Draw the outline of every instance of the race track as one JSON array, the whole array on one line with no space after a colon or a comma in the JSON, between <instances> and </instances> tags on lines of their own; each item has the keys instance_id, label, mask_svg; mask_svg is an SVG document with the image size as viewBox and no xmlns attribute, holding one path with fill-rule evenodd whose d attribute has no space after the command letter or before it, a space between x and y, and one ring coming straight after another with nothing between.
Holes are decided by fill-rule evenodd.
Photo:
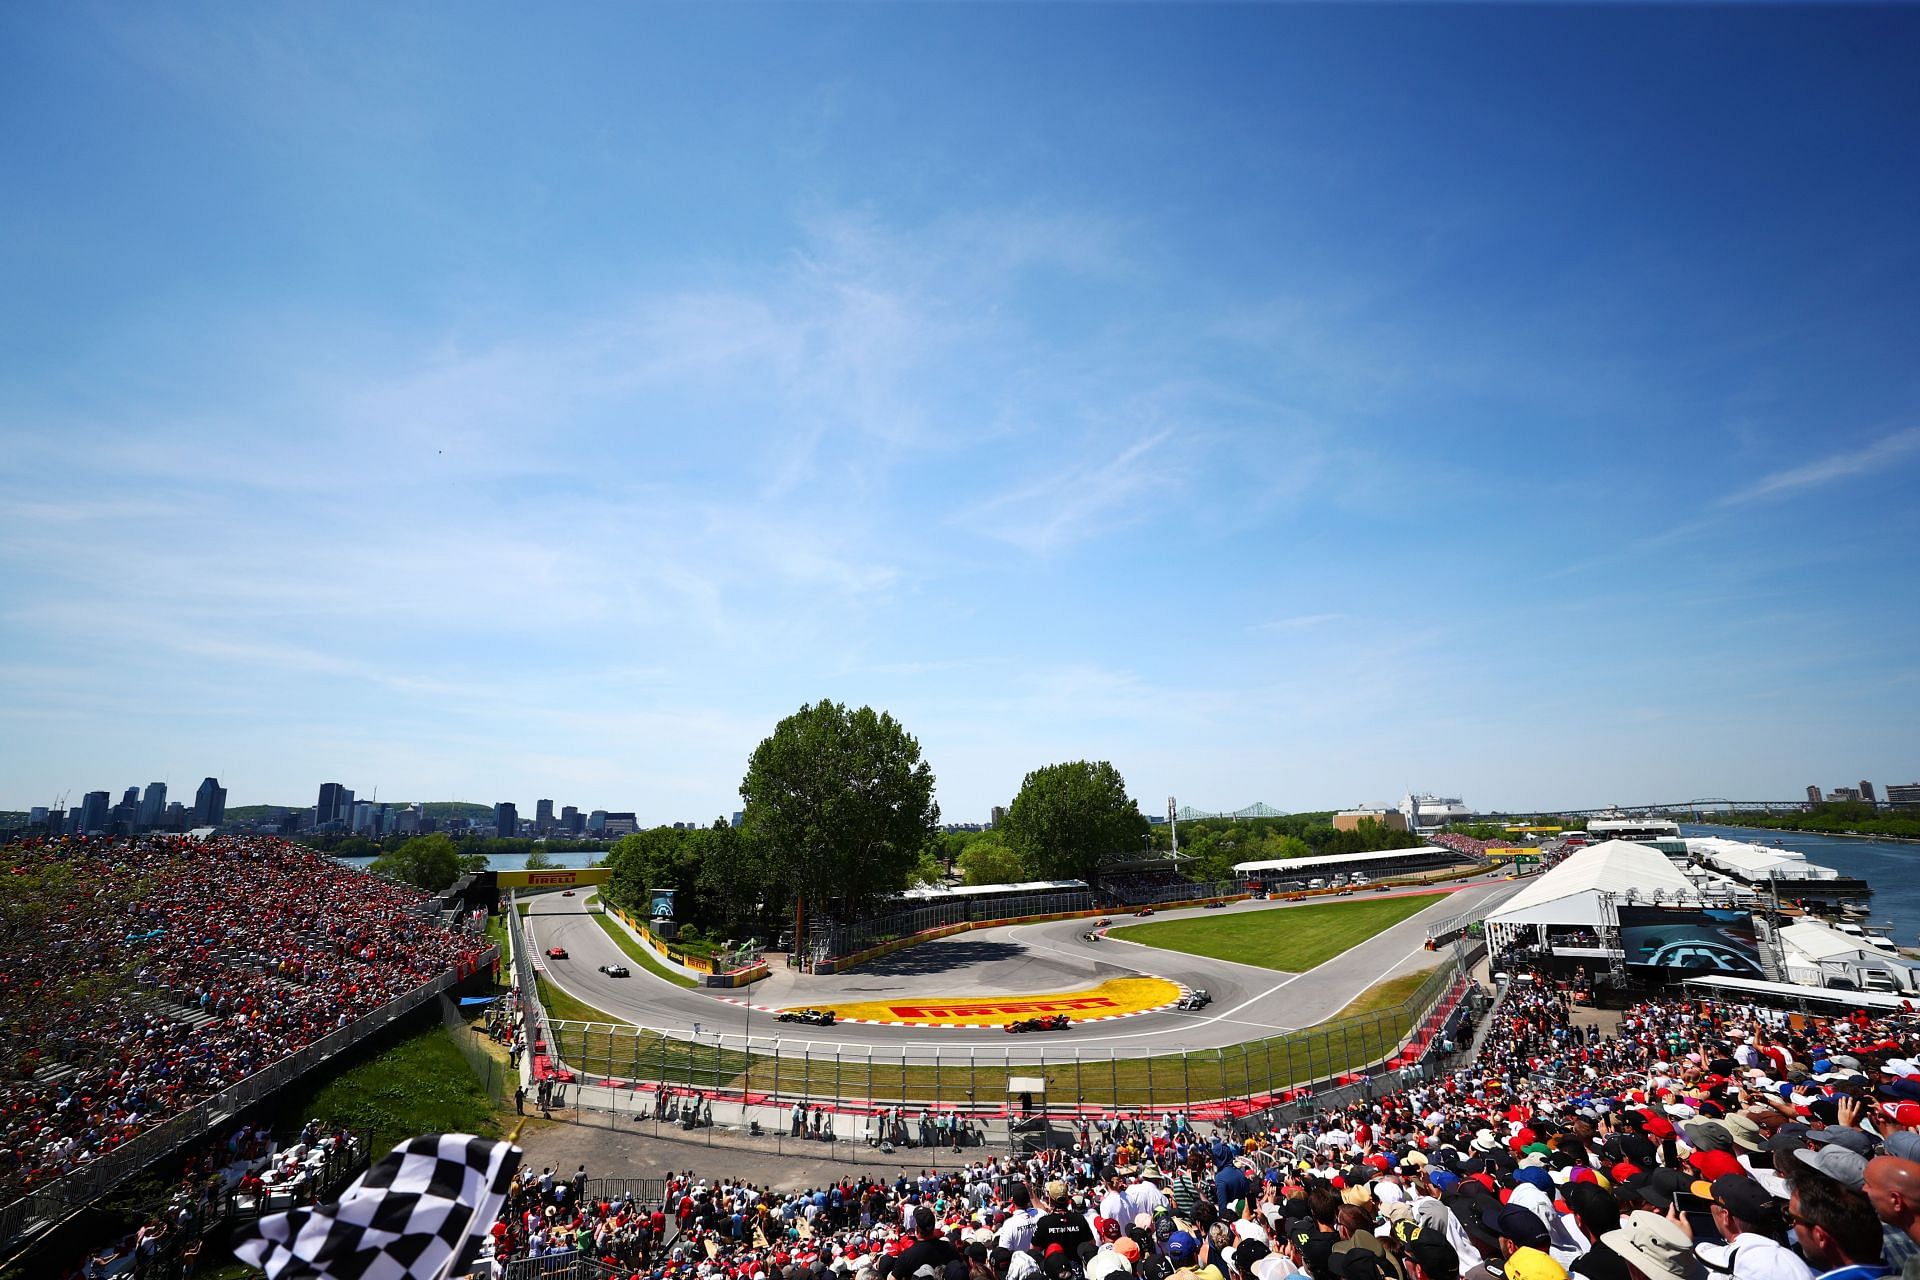
<instances>
[{"instance_id":1,"label":"race track","mask_svg":"<svg viewBox=\"0 0 1920 1280\"><path fill-rule=\"evenodd\" d=\"M923 1047L928 1060L974 1046L1015 1061L1085 1051L1133 1056L1225 1047L1324 1021L1383 978L1430 967L1441 959L1423 947L1430 920L1490 909L1518 889L1515 882L1481 877L1435 897L1435 904L1304 974L1291 974L1108 939L1087 942L1088 919L1004 926L926 942L841 974L812 978L782 970L750 988L722 992L677 987L631 962L587 913L584 898L548 894L535 898L524 921L527 939L548 980L593 1007L651 1029L680 1034L780 1037L783 1050L819 1052L877 1050L912 1060ZM1164 1010L1075 1026L1065 1031L1012 1036L999 1029L846 1024L828 1028L777 1023L765 1009L852 1001L1007 996L1086 989L1108 979L1146 974L1209 990L1214 1002L1202 1011ZM1159 914L1162 919L1253 911L1284 911L1301 904L1244 902L1211 912L1199 907ZM597 972L597 965L628 963L633 976L621 980ZM548 960L543 953L554 945L568 950L567 960Z\"/></svg>"}]
</instances>

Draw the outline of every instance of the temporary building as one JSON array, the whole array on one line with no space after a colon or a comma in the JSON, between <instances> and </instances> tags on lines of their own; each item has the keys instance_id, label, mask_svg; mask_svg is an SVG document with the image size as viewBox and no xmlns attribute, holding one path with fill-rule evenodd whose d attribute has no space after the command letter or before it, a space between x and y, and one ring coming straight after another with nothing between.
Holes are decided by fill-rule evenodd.
<instances>
[{"instance_id":1,"label":"temporary building","mask_svg":"<svg viewBox=\"0 0 1920 1280\"><path fill-rule=\"evenodd\" d=\"M1583 848L1536 878L1485 919L1489 940L1496 950L1525 928L1610 928L1617 919L1617 904L1631 894L1640 902L1701 903L1707 899L1664 854L1642 844L1617 840ZM1715 902L1726 902L1727 894L1720 892L1710 895ZM1615 911L1607 910L1606 895L1615 897Z\"/></svg>"}]
</instances>

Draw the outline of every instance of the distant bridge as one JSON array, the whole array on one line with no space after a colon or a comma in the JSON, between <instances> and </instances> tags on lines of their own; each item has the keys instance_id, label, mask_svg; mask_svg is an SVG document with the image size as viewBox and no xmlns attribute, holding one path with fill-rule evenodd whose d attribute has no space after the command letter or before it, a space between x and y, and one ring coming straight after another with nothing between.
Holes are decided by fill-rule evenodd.
<instances>
[{"instance_id":1,"label":"distant bridge","mask_svg":"<svg viewBox=\"0 0 1920 1280\"><path fill-rule=\"evenodd\" d=\"M1288 816L1288 811L1279 809L1262 802L1256 803L1234 811L1209 811L1199 810L1187 805L1179 806L1176 812L1176 819L1183 822L1197 820L1224 819L1274 818Z\"/></svg>"},{"instance_id":2,"label":"distant bridge","mask_svg":"<svg viewBox=\"0 0 1920 1280\"><path fill-rule=\"evenodd\" d=\"M1781 800L1734 800L1715 797L1672 802L1609 805L1584 809L1563 808L1528 811L1496 811L1475 815L1473 820L1485 820L1553 817L1603 817L1613 815L1628 817L1670 816L1675 814L1696 815L1703 812L1783 812L1804 811L1812 807L1805 798ZM1205 811L1184 804L1178 807L1175 818L1181 822L1215 819L1271 818L1289 816L1289 811L1278 809L1262 801L1231 811Z\"/></svg>"}]
</instances>

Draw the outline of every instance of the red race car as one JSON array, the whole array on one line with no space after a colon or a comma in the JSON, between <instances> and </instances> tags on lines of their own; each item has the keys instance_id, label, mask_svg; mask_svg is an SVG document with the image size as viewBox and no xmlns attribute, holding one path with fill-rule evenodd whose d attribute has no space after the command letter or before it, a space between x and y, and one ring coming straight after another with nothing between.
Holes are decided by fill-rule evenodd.
<instances>
[{"instance_id":1,"label":"red race car","mask_svg":"<svg viewBox=\"0 0 1920 1280\"><path fill-rule=\"evenodd\" d=\"M569 957L566 948L557 946L547 949L546 954L548 958L555 959L565 959Z\"/></svg>"},{"instance_id":2,"label":"red race car","mask_svg":"<svg viewBox=\"0 0 1920 1280\"><path fill-rule=\"evenodd\" d=\"M1068 1029L1072 1023L1064 1013L1014 1021L1006 1025L1006 1033L1015 1034L1037 1031L1051 1031Z\"/></svg>"}]
</instances>

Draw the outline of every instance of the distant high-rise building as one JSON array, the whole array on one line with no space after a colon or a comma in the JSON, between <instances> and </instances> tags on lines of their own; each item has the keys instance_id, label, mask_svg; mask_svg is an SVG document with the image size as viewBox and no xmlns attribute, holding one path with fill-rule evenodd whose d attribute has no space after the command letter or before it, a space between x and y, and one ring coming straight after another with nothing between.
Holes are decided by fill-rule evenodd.
<instances>
[{"instance_id":1,"label":"distant high-rise building","mask_svg":"<svg viewBox=\"0 0 1920 1280\"><path fill-rule=\"evenodd\" d=\"M139 786L129 786L123 795L121 804L132 807L137 811L141 798Z\"/></svg>"},{"instance_id":2,"label":"distant high-rise building","mask_svg":"<svg viewBox=\"0 0 1920 1280\"><path fill-rule=\"evenodd\" d=\"M575 805L562 807L559 824L562 829L571 834L577 835L582 832L584 825L584 818Z\"/></svg>"},{"instance_id":3,"label":"distant high-rise building","mask_svg":"<svg viewBox=\"0 0 1920 1280\"><path fill-rule=\"evenodd\" d=\"M149 784L141 800L136 820L139 826L149 828L159 826L164 818L166 808L167 784L163 782L155 782Z\"/></svg>"},{"instance_id":4,"label":"distant high-rise building","mask_svg":"<svg viewBox=\"0 0 1920 1280\"><path fill-rule=\"evenodd\" d=\"M189 812L181 801L168 802L160 824L166 830L176 832L185 831Z\"/></svg>"},{"instance_id":5,"label":"distant high-rise building","mask_svg":"<svg viewBox=\"0 0 1920 1280\"><path fill-rule=\"evenodd\" d=\"M744 811L740 810L735 810L732 814L730 825L735 829L743 828L744 820Z\"/></svg>"},{"instance_id":6,"label":"distant high-rise building","mask_svg":"<svg viewBox=\"0 0 1920 1280\"><path fill-rule=\"evenodd\" d=\"M1859 789L1863 799L1869 804L1877 804L1875 789L1870 781L1862 780L1859 784Z\"/></svg>"},{"instance_id":7,"label":"distant high-rise building","mask_svg":"<svg viewBox=\"0 0 1920 1280\"><path fill-rule=\"evenodd\" d=\"M216 826L223 822L227 791L220 786L216 778L208 776L197 790L193 814L194 826Z\"/></svg>"},{"instance_id":8,"label":"distant high-rise building","mask_svg":"<svg viewBox=\"0 0 1920 1280\"><path fill-rule=\"evenodd\" d=\"M604 833L608 816L607 810L594 810L587 819L586 830L591 833L597 834Z\"/></svg>"},{"instance_id":9,"label":"distant high-rise building","mask_svg":"<svg viewBox=\"0 0 1920 1280\"><path fill-rule=\"evenodd\" d=\"M1004 824L1007 812L1006 806L994 805L990 811L990 827L999 828Z\"/></svg>"},{"instance_id":10,"label":"distant high-rise building","mask_svg":"<svg viewBox=\"0 0 1920 1280\"><path fill-rule=\"evenodd\" d=\"M110 794L103 790L86 793L79 810L80 818L80 834L104 831L109 824Z\"/></svg>"},{"instance_id":11,"label":"distant high-rise building","mask_svg":"<svg viewBox=\"0 0 1920 1280\"><path fill-rule=\"evenodd\" d=\"M600 816L603 821L602 830L609 836L632 834L638 830L636 815L631 812L610 812L602 813L597 811L596 816Z\"/></svg>"},{"instance_id":12,"label":"distant high-rise building","mask_svg":"<svg viewBox=\"0 0 1920 1280\"><path fill-rule=\"evenodd\" d=\"M29 809L28 820L29 825L44 827L48 825L50 818L48 806L34 806Z\"/></svg>"},{"instance_id":13,"label":"distant high-rise building","mask_svg":"<svg viewBox=\"0 0 1920 1280\"><path fill-rule=\"evenodd\" d=\"M377 808L371 801L356 801L351 808L350 831L355 834L378 834L374 829L375 817Z\"/></svg>"},{"instance_id":14,"label":"distant high-rise building","mask_svg":"<svg viewBox=\"0 0 1920 1280\"><path fill-rule=\"evenodd\" d=\"M516 805L511 802L500 802L495 805L494 814L495 833L499 837L506 838L518 835L519 822Z\"/></svg>"},{"instance_id":15,"label":"distant high-rise building","mask_svg":"<svg viewBox=\"0 0 1920 1280\"><path fill-rule=\"evenodd\" d=\"M1851 803L1860 801L1862 797L1857 789L1849 787L1837 787L1828 793L1827 800L1833 803Z\"/></svg>"},{"instance_id":16,"label":"distant high-rise building","mask_svg":"<svg viewBox=\"0 0 1920 1280\"><path fill-rule=\"evenodd\" d=\"M1886 788L1886 803L1891 807L1920 807L1920 782L1905 784L1889 784Z\"/></svg>"},{"instance_id":17,"label":"distant high-rise building","mask_svg":"<svg viewBox=\"0 0 1920 1280\"><path fill-rule=\"evenodd\" d=\"M546 834L554 828L554 802L550 799L539 799L536 805L535 829L537 834Z\"/></svg>"},{"instance_id":18,"label":"distant high-rise building","mask_svg":"<svg viewBox=\"0 0 1920 1280\"><path fill-rule=\"evenodd\" d=\"M1815 805L1822 803L1822 795L1818 784L1811 784L1807 786L1806 791L1808 802Z\"/></svg>"},{"instance_id":19,"label":"distant high-rise building","mask_svg":"<svg viewBox=\"0 0 1920 1280\"><path fill-rule=\"evenodd\" d=\"M341 820L346 816L343 812L344 805L350 802L350 793L338 782L321 783L315 811L314 824L319 827Z\"/></svg>"}]
</instances>

